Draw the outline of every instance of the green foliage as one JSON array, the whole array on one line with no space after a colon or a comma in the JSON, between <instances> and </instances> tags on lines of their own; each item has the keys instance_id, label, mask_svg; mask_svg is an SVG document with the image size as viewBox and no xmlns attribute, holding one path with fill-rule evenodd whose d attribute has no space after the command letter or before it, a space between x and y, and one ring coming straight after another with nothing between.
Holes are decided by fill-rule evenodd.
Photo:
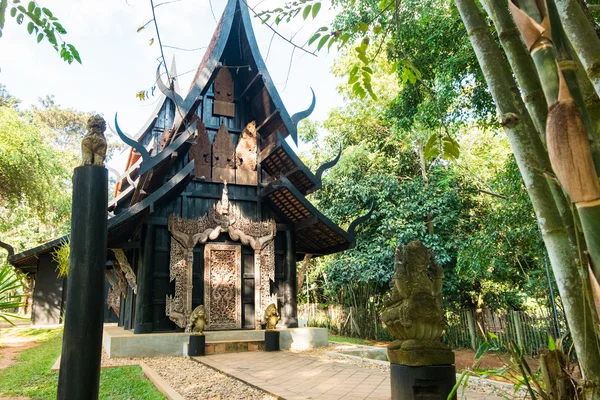
<instances>
[{"instance_id":1,"label":"green foliage","mask_svg":"<svg viewBox=\"0 0 600 400\"><path fill-rule=\"evenodd\" d=\"M22 286L21 279L17 275L12 267L8 265L0 265L0 321L3 320L13 325L13 322L11 321L12 315L5 313L10 312L22 305L21 297L19 292L22 291Z\"/></svg>"},{"instance_id":2,"label":"green foliage","mask_svg":"<svg viewBox=\"0 0 600 400\"><path fill-rule=\"evenodd\" d=\"M62 342L62 330L54 330L44 336L35 338L39 345L21 352L17 358L17 363L0 371L0 393L6 394L10 396L27 396L33 399L55 399L56 395L58 379L58 373L49 371L61 352ZM153 400L165 398L144 375L139 366L129 366L109 369L101 371L99 397L103 399L149 399Z\"/></svg>"},{"instance_id":3,"label":"green foliage","mask_svg":"<svg viewBox=\"0 0 600 400\"><path fill-rule=\"evenodd\" d=\"M0 204L7 205L16 205L23 203L43 215L45 211L53 207L53 201L64 186L64 181L68 179L67 171L64 169L52 148L42 138L36 126L23 118L16 110L5 107L0 107Z\"/></svg>"},{"instance_id":4,"label":"green foliage","mask_svg":"<svg viewBox=\"0 0 600 400\"><path fill-rule=\"evenodd\" d=\"M59 21L48 8L39 6L35 1L30 1L26 7L21 2L21 0L10 0L10 16L14 18L17 24L22 25L25 21L26 17L28 22L26 26L27 32L31 35L35 36L38 44L45 38L59 54L62 59L70 64L74 61L82 63L78 50L71 44L66 43L61 36L68 33ZM8 9L9 0L0 0L0 38L3 31L6 19L6 13Z\"/></svg>"},{"instance_id":5,"label":"green foliage","mask_svg":"<svg viewBox=\"0 0 600 400\"><path fill-rule=\"evenodd\" d=\"M56 268L59 277L64 277L68 276L69 268L70 244L70 240L66 240L61 242L61 243L52 254L52 260L57 264Z\"/></svg>"}]
</instances>

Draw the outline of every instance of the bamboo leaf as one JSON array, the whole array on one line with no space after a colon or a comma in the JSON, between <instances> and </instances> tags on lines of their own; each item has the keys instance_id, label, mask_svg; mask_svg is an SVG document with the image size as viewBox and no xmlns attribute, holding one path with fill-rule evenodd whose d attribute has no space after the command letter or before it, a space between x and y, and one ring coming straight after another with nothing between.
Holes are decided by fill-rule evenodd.
<instances>
[{"instance_id":1,"label":"bamboo leaf","mask_svg":"<svg viewBox=\"0 0 600 400\"><path fill-rule=\"evenodd\" d=\"M321 8L321 3L319 2L320 3L315 3L312 8L312 17L314 20L318 14Z\"/></svg>"},{"instance_id":2,"label":"bamboo leaf","mask_svg":"<svg viewBox=\"0 0 600 400\"><path fill-rule=\"evenodd\" d=\"M330 37L331 36L327 34L327 35L322 36L322 37L319 42L317 46L317 50L320 50L325 44Z\"/></svg>"},{"instance_id":3,"label":"bamboo leaf","mask_svg":"<svg viewBox=\"0 0 600 400\"><path fill-rule=\"evenodd\" d=\"M308 5L304 8L303 12L303 16L302 14L304 20L306 20L310 13L312 5Z\"/></svg>"},{"instance_id":4,"label":"bamboo leaf","mask_svg":"<svg viewBox=\"0 0 600 400\"><path fill-rule=\"evenodd\" d=\"M321 36L321 33L317 33L319 32L315 33L310 39L309 38L308 45L310 45L315 41Z\"/></svg>"},{"instance_id":5,"label":"bamboo leaf","mask_svg":"<svg viewBox=\"0 0 600 400\"><path fill-rule=\"evenodd\" d=\"M5 20L5 13L7 8L8 2L8 0L0 0L0 31L4 28Z\"/></svg>"},{"instance_id":6,"label":"bamboo leaf","mask_svg":"<svg viewBox=\"0 0 600 400\"><path fill-rule=\"evenodd\" d=\"M480 360L483 356L488 351L489 347L489 343L486 341L487 342L483 342L479 347L475 355L475 360L476 362Z\"/></svg>"}]
</instances>

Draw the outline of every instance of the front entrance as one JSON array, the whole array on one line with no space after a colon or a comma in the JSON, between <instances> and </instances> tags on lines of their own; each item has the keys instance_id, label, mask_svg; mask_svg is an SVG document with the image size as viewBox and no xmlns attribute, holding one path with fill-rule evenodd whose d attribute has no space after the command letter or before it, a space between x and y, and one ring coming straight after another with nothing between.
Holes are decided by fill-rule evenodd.
<instances>
[{"instance_id":1,"label":"front entrance","mask_svg":"<svg viewBox=\"0 0 600 400\"><path fill-rule=\"evenodd\" d=\"M242 315L241 311L242 303L241 283L242 279L241 270L241 245L206 244L204 252L204 302L206 314L207 330L242 329Z\"/></svg>"}]
</instances>

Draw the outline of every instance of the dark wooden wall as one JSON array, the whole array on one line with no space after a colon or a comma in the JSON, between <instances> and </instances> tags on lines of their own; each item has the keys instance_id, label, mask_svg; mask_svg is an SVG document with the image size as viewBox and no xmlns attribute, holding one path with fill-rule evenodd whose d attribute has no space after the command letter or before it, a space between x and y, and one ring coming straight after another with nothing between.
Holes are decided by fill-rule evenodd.
<instances>
[{"instance_id":1,"label":"dark wooden wall","mask_svg":"<svg viewBox=\"0 0 600 400\"><path fill-rule=\"evenodd\" d=\"M65 278L59 278L56 269L56 264L52 259L51 254L42 254L38 261L38 266L35 279L35 284L33 296L32 325L52 325L62 323L63 295L63 291L66 292Z\"/></svg>"}]
</instances>

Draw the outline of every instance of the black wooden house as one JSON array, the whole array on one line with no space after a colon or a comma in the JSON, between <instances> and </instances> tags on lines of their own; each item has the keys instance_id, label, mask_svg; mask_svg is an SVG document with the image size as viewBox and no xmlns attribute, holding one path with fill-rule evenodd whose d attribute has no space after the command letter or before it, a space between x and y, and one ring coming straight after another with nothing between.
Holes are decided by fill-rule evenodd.
<instances>
[{"instance_id":1,"label":"black wooden house","mask_svg":"<svg viewBox=\"0 0 600 400\"><path fill-rule=\"evenodd\" d=\"M321 188L321 173L336 162L327 163L313 174L294 153L285 138L297 141L297 122L312 112L314 100L308 110L289 116L263 62L253 33L249 9L243 0L229 0L186 96L182 96L174 78L164 84L157 71L161 97L154 112L136 135L128 136L121 132L115 119L115 126L122 139L132 146L125 173L119 178L114 199L109 204L107 268L107 306L118 314L119 325L136 333L179 331L184 330L193 309L202 303L206 307L208 330L259 329L266 305L277 303L284 327L296 327L296 263L307 254L318 256L339 252L354 246L353 224L347 233L318 211L305 196ZM34 296L34 323L57 323L63 306L63 281L57 278L51 255L61 238L10 257L12 265L36 276ZM171 66L169 76L177 75Z\"/></svg>"}]
</instances>

